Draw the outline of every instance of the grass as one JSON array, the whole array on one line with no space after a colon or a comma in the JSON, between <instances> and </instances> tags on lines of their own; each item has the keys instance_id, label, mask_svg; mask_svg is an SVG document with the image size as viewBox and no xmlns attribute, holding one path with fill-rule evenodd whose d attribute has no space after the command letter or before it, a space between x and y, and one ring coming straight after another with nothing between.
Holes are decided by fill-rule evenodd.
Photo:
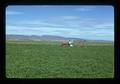
<instances>
[{"instance_id":1,"label":"grass","mask_svg":"<svg viewBox=\"0 0 120 84\"><path fill-rule=\"evenodd\" d=\"M114 76L114 48L113 44L105 45L101 46L101 42L99 46L99 43L94 46L90 46L89 42L88 44L87 42L85 47L76 46L72 47L65 47L67 48L60 47L59 42L47 42L41 41L43 42L37 41L7 41L6 44L6 77L9 78L113 78Z\"/></svg>"}]
</instances>

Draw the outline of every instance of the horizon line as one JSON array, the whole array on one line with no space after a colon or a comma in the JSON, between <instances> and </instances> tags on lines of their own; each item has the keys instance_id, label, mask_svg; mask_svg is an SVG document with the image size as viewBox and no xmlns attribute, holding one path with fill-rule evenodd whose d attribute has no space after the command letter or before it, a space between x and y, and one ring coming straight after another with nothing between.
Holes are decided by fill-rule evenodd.
<instances>
[{"instance_id":1,"label":"horizon line","mask_svg":"<svg viewBox=\"0 0 120 84\"><path fill-rule=\"evenodd\" d=\"M108 40L96 39L88 39L75 37L68 37L57 35L28 35L16 34L5 34L8 35L16 35L29 36L56 36L66 38L72 38L70 39L74 38L77 39L90 40L103 41L110 41L114 42L114 40Z\"/></svg>"}]
</instances>

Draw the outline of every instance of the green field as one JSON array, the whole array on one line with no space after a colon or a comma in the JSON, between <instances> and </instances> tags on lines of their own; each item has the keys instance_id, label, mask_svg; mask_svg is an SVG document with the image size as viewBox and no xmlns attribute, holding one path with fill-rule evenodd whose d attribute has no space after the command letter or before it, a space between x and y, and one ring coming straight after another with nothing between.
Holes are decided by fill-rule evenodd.
<instances>
[{"instance_id":1,"label":"green field","mask_svg":"<svg viewBox=\"0 0 120 84\"><path fill-rule=\"evenodd\" d=\"M76 43L74 47L68 47L64 48L60 46L60 42L34 41L6 41L6 77L9 78L113 78L114 76L114 47L113 43L91 43L87 42L84 47L81 47Z\"/></svg>"}]
</instances>

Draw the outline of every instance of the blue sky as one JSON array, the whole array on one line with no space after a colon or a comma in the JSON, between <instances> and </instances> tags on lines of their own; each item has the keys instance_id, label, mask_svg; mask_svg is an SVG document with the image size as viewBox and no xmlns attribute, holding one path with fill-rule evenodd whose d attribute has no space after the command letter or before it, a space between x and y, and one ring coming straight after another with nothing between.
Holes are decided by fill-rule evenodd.
<instances>
[{"instance_id":1,"label":"blue sky","mask_svg":"<svg viewBox=\"0 0 120 84\"><path fill-rule=\"evenodd\" d=\"M112 6L96 5L55 5L36 5L38 6L32 5L28 6L23 5L19 6L15 5L17 6L8 6L6 9L6 34L28 35L54 35L68 37L82 38L86 39L97 40L114 40L114 9Z\"/></svg>"}]
</instances>

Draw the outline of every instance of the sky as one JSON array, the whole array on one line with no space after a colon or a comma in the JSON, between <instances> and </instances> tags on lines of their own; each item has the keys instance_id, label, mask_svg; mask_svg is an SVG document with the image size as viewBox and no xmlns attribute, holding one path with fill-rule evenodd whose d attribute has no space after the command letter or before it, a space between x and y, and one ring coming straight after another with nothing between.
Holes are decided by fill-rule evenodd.
<instances>
[{"instance_id":1,"label":"sky","mask_svg":"<svg viewBox=\"0 0 120 84\"><path fill-rule=\"evenodd\" d=\"M53 35L67 37L80 38L84 39L97 40L107 40L114 41L114 9L112 6L98 5L28 5L11 5L6 8L6 34L26 35Z\"/></svg>"}]
</instances>

